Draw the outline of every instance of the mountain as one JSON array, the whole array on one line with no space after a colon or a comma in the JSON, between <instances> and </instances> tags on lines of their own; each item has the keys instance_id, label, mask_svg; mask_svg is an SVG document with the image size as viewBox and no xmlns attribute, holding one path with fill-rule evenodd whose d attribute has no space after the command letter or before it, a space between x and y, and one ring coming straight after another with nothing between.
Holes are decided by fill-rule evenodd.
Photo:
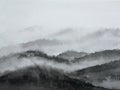
<instances>
[{"instance_id":1,"label":"mountain","mask_svg":"<svg viewBox=\"0 0 120 90\"><path fill-rule=\"evenodd\" d=\"M120 29L105 29L97 31L96 32L89 34L85 36L78 40L80 41L77 42L83 43L79 46L82 48L86 50L92 51L96 51L110 49L116 49L120 48L119 45L120 47L119 43L120 41L119 37L120 39ZM92 48L89 48L90 47Z\"/></svg>"},{"instance_id":2,"label":"mountain","mask_svg":"<svg viewBox=\"0 0 120 90\"><path fill-rule=\"evenodd\" d=\"M109 29L111 28L108 28L100 30L88 35L88 37L92 37L90 38L97 37L104 37L105 36L106 38L106 34L108 36L112 35L110 36L114 37L120 37L120 29L118 28L114 29L114 28Z\"/></svg>"},{"instance_id":3,"label":"mountain","mask_svg":"<svg viewBox=\"0 0 120 90\"><path fill-rule=\"evenodd\" d=\"M76 71L71 73L71 77L77 78L77 79L85 81L93 84L93 85L105 87L106 88L111 88L109 89L113 88L119 90L120 88L119 83L120 85L120 58L119 60L108 63L101 65L99 65L91 67L81 70Z\"/></svg>"},{"instance_id":4,"label":"mountain","mask_svg":"<svg viewBox=\"0 0 120 90\"><path fill-rule=\"evenodd\" d=\"M65 42L66 41L70 41L76 39L74 38L78 38L78 35L76 35L78 31L76 29L75 31L71 28L68 28L64 29L58 32L54 33L48 37L50 37L50 38L59 40ZM73 35L74 35L74 37L70 37Z\"/></svg>"},{"instance_id":5,"label":"mountain","mask_svg":"<svg viewBox=\"0 0 120 90\"><path fill-rule=\"evenodd\" d=\"M79 58L76 58L72 61L67 60L60 57L53 56L49 56L46 54L40 51L32 50L28 50L28 51L12 54L0 58L0 89L7 90L12 89L10 90L14 89L19 90L17 89L24 88L21 90L32 89L30 90L35 89L49 90L50 87L53 90L69 90L67 89L74 90L80 90L78 89L85 90L104 90L104 88L102 88L94 87L93 85L101 87L104 87L109 88L100 83L101 79L105 81L107 73L111 75L112 78L116 78L116 74L118 79L119 71L119 63L117 62L115 65L114 63L110 64L112 66L103 67L103 75L99 70L102 68L98 68L94 67L99 71L98 74L95 73L94 75L90 74L91 75L90 79L86 79L86 77L78 76L83 74L85 73L80 74L76 74L76 73L78 69L81 73L81 70L92 66L101 65L111 62L111 61L120 61L120 50L108 50L92 53ZM105 71L109 69L109 68L112 69L113 67L112 73ZM90 83L92 82L91 80L95 81L94 83ZM90 71L91 73L93 72L91 71ZM89 75L86 76L89 77ZM99 82L96 81L98 80ZM107 82L102 82L105 83Z\"/></svg>"},{"instance_id":6,"label":"mountain","mask_svg":"<svg viewBox=\"0 0 120 90\"><path fill-rule=\"evenodd\" d=\"M54 39L56 38L56 40L59 40L62 42L65 42L61 45L60 45L53 47L48 47L46 52L50 51L51 50L52 50L58 54L61 54L59 53L67 51L69 50L81 52L81 51L83 52L92 53L90 52L100 51L112 49L120 49L120 38L119 40L120 36L120 29L110 28L106 29L101 29L84 34L81 29L79 30L77 30L73 29L64 33L64 36L62 36L63 34L59 36L61 38L57 39L56 36L55 35ZM50 38L52 38L51 36ZM89 32L89 29L88 30Z\"/></svg>"},{"instance_id":7,"label":"mountain","mask_svg":"<svg viewBox=\"0 0 120 90\"><path fill-rule=\"evenodd\" d=\"M29 30L30 34L31 32L29 40L26 41L26 38L25 41L26 42L20 42L12 46L5 47L0 49L0 56L3 56L7 54L19 52L29 50L39 50L45 52L50 55L58 55L63 52L70 50L72 51L83 52L91 53L91 52L107 50L112 49L120 49L120 33L120 29L101 29L90 33L90 32L85 34L85 30L81 29L68 29L62 30L59 32L53 34L49 34L49 35L45 37L47 39L40 39L41 33L40 35L41 31L39 29L35 29L35 38L31 36L33 35L31 31L34 31L34 29L32 26L31 28L27 28L27 30L25 29L26 34ZM6 39L3 38L3 36L9 38L6 36L2 35L2 38L1 43L3 43L7 44ZM16 38L17 41L14 41L17 42L22 39L22 41L24 41L24 37L22 37L19 39ZM11 39L9 40L10 42L14 42L12 41L10 41ZM24 30L22 33L24 34ZM12 38L12 40L14 40L14 38ZM10 39L12 37L11 35ZM22 43L24 44L19 44ZM37 32L37 36L36 34ZM11 43L13 44L15 43Z\"/></svg>"},{"instance_id":8,"label":"mountain","mask_svg":"<svg viewBox=\"0 0 120 90\"><path fill-rule=\"evenodd\" d=\"M29 51L31 50L28 51L19 53L11 54L7 56L5 56L0 58L0 75L4 74L5 72L12 71L22 68L32 66L38 65L41 66L52 67L60 69L64 71L64 67L67 65L68 66L70 64L68 60L53 56L49 56L46 54L42 52L38 51Z\"/></svg>"},{"instance_id":9,"label":"mountain","mask_svg":"<svg viewBox=\"0 0 120 90\"><path fill-rule=\"evenodd\" d=\"M97 65L99 65L111 62L111 61L115 61L120 59L120 50L106 50L102 51L89 54L79 58L76 58L71 61L67 59L61 57L53 56L49 56L46 54L39 52L41 51L33 50L27 50L29 51L24 51L19 53L11 54L0 58L0 74L7 71L13 71L20 68L25 67L27 67L36 64L44 66L57 68L63 71L64 72L72 72L76 70L80 70L85 68Z\"/></svg>"},{"instance_id":10,"label":"mountain","mask_svg":"<svg viewBox=\"0 0 120 90\"><path fill-rule=\"evenodd\" d=\"M70 62L71 64L70 71L80 70L86 68L93 66L99 65L111 62L111 61L115 61L120 60L120 50L118 49L119 50L113 49L115 50L106 50L93 53L91 53L82 57L78 58L76 58Z\"/></svg>"},{"instance_id":11,"label":"mountain","mask_svg":"<svg viewBox=\"0 0 120 90\"><path fill-rule=\"evenodd\" d=\"M0 54L1 52L0 57L1 57L6 55L7 57L7 55L21 52L29 50L36 50L45 51L45 50L47 46L51 47L52 46L61 45L61 42L60 42L56 40L43 39L40 39L32 41L26 43L18 44L6 47L0 49Z\"/></svg>"},{"instance_id":12,"label":"mountain","mask_svg":"<svg viewBox=\"0 0 120 90\"><path fill-rule=\"evenodd\" d=\"M49 37L53 39L55 39L65 42L69 42L77 40L89 33L90 32L85 32L87 31L88 31L88 30L93 32L94 29L88 28L66 28L62 29L48 36Z\"/></svg>"},{"instance_id":13,"label":"mountain","mask_svg":"<svg viewBox=\"0 0 120 90\"><path fill-rule=\"evenodd\" d=\"M65 75L65 74L60 72L59 70L55 69L41 67L35 66L37 67L30 67L22 69L17 70L12 72L10 72L1 76L0 77L0 90L22 90L20 89L25 90L51 90L49 89L54 90L106 90L108 89L96 87L88 83L86 83L82 81L72 78L69 78L71 77Z\"/></svg>"},{"instance_id":14,"label":"mountain","mask_svg":"<svg viewBox=\"0 0 120 90\"><path fill-rule=\"evenodd\" d=\"M55 37L60 36L64 35L69 34L67 35L72 34L70 33L74 31L70 28L69 28L62 30L56 33L54 33L54 36L57 36Z\"/></svg>"},{"instance_id":15,"label":"mountain","mask_svg":"<svg viewBox=\"0 0 120 90\"><path fill-rule=\"evenodd\" d=\"M59 45L61 44L61 42L54 39L51 39L47 38L48 34L52 33L50 32L46 29L36 25L34 26L33 26L25 28L18 30L10 30L10 32L6 32L6 31L0 33L0 57L6 55L10 54L11 53L15 53L24 51L29 50L36 50L45 51L47 46L49 47Z\"/></svg>"},{"instance_id":16,"label":"mountain","mask_svg":"<svg viewBox=\"0 0 120 90\"><path fill-rule=\"evenodd\" d=\"M32 41L25 43L22 44L22 47L25 48L33 47L33 48L38 49L34 47L41 47L42 47L50 45L49 46L62 44L58 41L56 40L50 40L44 39L40 39L38 40Z\"/></svg>"},{"instance_id":17,"label":"mountain","mask_svg":"<svg viewBox=\"0 0 120 90\"><path fill-rule=\"evenodd\" d=\"M105 50L93 53L91 53L85 56L79 58L75 58L79 60L74 61L72 62L76 62L89 61L97 61L95 60L100 61L107 61L105 62L110 61L112 61L120 59L120 55L119 57L120 53L120 50L118 49L115 49L111 50Z\"/></svg>"},{"instance_id":18,"label":"mountain","mask_svg":"<svg viewBox=\"0 0 120 90\"><path fill-rule=\"evenodd\" d=\"M5 56L1 58L0 59L0 74L2 74L8 71L13 71L20 68L31 66L33 66L37 64L37 65L42 66L51 67L59 69L63 71L64 72L72 72L78 70L84 69L89 67L103 64L108 63L112 61L115 61L120 59L120 50L107 50L99 52L92 53L79 58L75 58L74 60L70 61L67 59L55 56L49 56L46 54L42 52L34 50L29 50L24 52L13 54L11 54L7 56Z\"/></svg>"},{"instance_id":19,"label":"mountain","mask_svg":"<svg viewBox=\"0 0 120 90\"><path fill-rule=\"evenodd\" d=\"M76 59L74 58L79 58L84 56L88 54L84 52L69 51L66 51L66 52L59 54L58 57L59 57L70 60L70 61Z\"/></svg>"}]
</instances>

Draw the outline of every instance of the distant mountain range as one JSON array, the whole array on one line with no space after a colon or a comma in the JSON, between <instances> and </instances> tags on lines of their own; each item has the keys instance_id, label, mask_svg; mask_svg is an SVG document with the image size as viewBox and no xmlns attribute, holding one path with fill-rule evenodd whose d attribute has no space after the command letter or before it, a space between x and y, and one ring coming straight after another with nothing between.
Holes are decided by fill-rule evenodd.
<instances>
[{"instance_id":1,"label":"distant mountain range","mask_svg":"<svg viewBox=\"0 0 120 90\"><path fill-rule=\"evenodd\" d=\"M120 29L102 29L104 30L100 30L93 33L89 34L85 36L78 40L80 41L77 41L81 43L80 46L80 47L90 51L96 51L110 49L120 48L120 43L119 45L120 39L119 40L120 36Z\"/></svg>"},{"instance_id":2,"label":"distant mountain range","mask_svg":"<svg viewBox=\"0 0 120 90\"><path fill-rule=\"evenodd\" d=\"M45 52L50 55L58 55L63 52L65 52L69 50L71 51L84 52L90 53L92 52L105 50L114 49L120 49L120 33L120 29L102 29L98 30L95 32L90 33L82 35L81 35L80 31L82 30L66 29L62 31L61 31L51 35L51 34L46 37L46 39L37 39L39 38L33 40L29 40L29 41L24 43L11 46L5 47L0 49L0 56L2 56L6 54L14 53L22 51L31 50L39 50ZM27 28L27 31L31 30L31 28L32 28L33 31L35 29L32 27L30 28ZM58 36L59 38L59 39L57 38ZM39 31L38 29L37 31ZM2 41L3 43L3 40Z\"/></svg>"},{"instance_id":3,"label":"distant mountain range","mask_svg":"<svg viewBox=\"0 0 120 90\"><path fill-rule=\"evenodd\" d=\"M44 50L47 46L50 47L58 45L61 45L62 43L56 40L50 40L44 39L40 39L38 40L32 41L25 43L15 45L6 47L0 49L0 54L1 52L0 57L5 56L6 56L13 53L17 53L29 50L37 50L44 51Z\"/></svg>"},{"instance_id":4,"label":"distant mountain range","mask_svg":"<svg viewBox=\"0 0 120 90\"><path fill-rule=\"evenodd\" d=\"M43 39L39 39L41 40L30 41L32 42L24 43L23 42L22 47L24 48L34 47L32 48L36 47L41 47L48 46L57 45L62 44L58 41L56 40L51 40ZM36 48L35 49L39 50L39 48L38 49ZM30 49L31 49L31 48L30 48Z\"/></svg>"},{"instance_id":5,"label":"distant mountain range","mask_svg":"<svg viewBox=\"0 0 120 90\"><path fill-rule=\"evenodd\" d=\"M81 30L82 29L78 30L70 29L64 30L60 32L55 34L55 36L49 37L55 39L64 43L61 45L51 47L47 47L47 49L45 51L49 53L56 53L57 55L61 53L62 52L64 52L70 50L80 52L85 52L89 53L93 52L106 50L113 49L120 49L120 38L119 40L120 36L120 29L116 29L112 28L114 29L102 29L89 33L83 35L82 36L80 32ZM66 33L63 33L64 32Z\"/></svg>"}]
</instances>

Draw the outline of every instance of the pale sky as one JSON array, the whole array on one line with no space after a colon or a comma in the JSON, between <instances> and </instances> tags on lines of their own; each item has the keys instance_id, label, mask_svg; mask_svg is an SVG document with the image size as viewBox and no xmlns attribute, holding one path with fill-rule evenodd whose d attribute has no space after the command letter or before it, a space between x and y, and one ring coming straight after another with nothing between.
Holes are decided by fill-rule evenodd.
<instances>
[{"instance_id":1,"label":"pale sky","mask_svg":"<svg viewBox=\"0 0 120 90\"><path fill-rule=\"evenodd\" d=\"M120 3L119 1L111 0L0 0L0 30L4 31L5 30L9 31L10 30L14 30L21 29L25 27L29 27L34 25L38 25L44 27L53 28L80 27L120 27Z\"/></svg>"},{"instance_id":2,"label":"pale sky","mask_svg":"<svg viewBox=\"0 0 120 90\"><path fill-rule=\"evenodd\" d=\"M55 32L56 30L60 30L64 28L73 28L86 27L98 28L105 27L109 28L113 27L116 28L120 27L120 2L116 0L0 0L0 39L3 41L0 41L0 44L4 42L6 45L5 41L12 43L13 41L11 40L16 39L14 42L25 39L26 38L31 38L27 36L29 33L25 32L26 33L22 32L21 36L17 31L21 30L28 27L36 26L36 25L41 27L45 29L46 30L39 31L39 32L46 33L51 32ZM38 30L34 32L32 38L38 34ZM86 32L90 32L88 30L88 28ZM32 33L30 32L30 36ZM19 36L19 38L15 38ZM23 38L22 36L23 34Z\"/></svg>"}]
</instances>

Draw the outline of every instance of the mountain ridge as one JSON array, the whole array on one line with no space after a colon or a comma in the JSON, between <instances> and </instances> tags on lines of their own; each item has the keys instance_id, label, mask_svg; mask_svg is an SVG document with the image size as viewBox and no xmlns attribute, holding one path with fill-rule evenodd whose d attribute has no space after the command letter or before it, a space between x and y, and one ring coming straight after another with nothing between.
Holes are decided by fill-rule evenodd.
<instances>
[{"instance_id":1,"label":"mountain ridge","mask_svg":"<svg viewBox=\"0 0 120 90\"><path fill-rule=\"evenodd\" d=\"M65 59L69 59L70 61L76 59L74 58L79 58L84 56L88 54L89 53L83 52L71 51L70 50L65 52L64 52L58 55L57 57L60 57Z\"/></svg>"}]
</instances>

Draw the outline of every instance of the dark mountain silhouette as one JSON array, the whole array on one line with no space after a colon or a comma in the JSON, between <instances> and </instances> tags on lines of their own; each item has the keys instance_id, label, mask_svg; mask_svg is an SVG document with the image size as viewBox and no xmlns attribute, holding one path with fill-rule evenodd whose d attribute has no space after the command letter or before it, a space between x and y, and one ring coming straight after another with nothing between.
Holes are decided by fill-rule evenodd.
<instances>
[{"instance_id":1,"label":"dark mountain silhouette","mask_svg":"<svg viewBox=\"0 0 120 90\"><path fill-rule=\"evenodd\" d=\"M31 50L21 53L19 53L19 58L22 58L27 57L25 58L30 57L42 57L52 61L53 60L55 62L64 63L62 62L67 63L69 63L68 60L58 57L54 56L49 56L46 54L40 51L36 51Z\"/></svg>"},{"instance_id":2,"label":"dark mountain silhouette","mask_svg":"<svg viewBox=\"0 0 120 90\"><path fill-rule=\"evenodd\" d=\"M104 64L91 67L81 70L76 71L71 73L71 75L70 73L71 77L73 77L86 82L92 83L94 85L106 87L111 88L115 87L113 88L118 89L120 89L119 85L118 85L120 81L120 59L116 61L113 61L109 63ZM107 81L107 85L106 83ZM103 83L105 84L102 84Z\"/></svg>"},{"instance_id":3,"label":"dark mountain silhouette","mask_svg":"<svg viewBox=\"0 0 120 90\"><path fill-rule=\"evenodd\" d=\"M25 90L107 90L107 89L96 87L95 87L92 85L76 79L70 78L70 77L65 75L65 74L60 72L59 70L47 68L35 66L36 67L31 67L22 69L12 72L10 72L2 76L0 76L0 90L22 90L20 89Z\"/></svg>"},{"instance_id":4,"label":"dark mountain silhouette","mask_svg":"<svg viewBox=\"0 0 120 90\"><path fill-rule=\"evenodd\" d=\"M120 71L120 60L116 61L112 61L112 62L100 65L98 65L84 69L76 71L74 72L76 73L72 73L78 75L79 77L79 74L81 78L81 76L85 76L82 78L87 79L87 78L90 79L95 79L93 81L96 79L98 79L98 81L101 80L99 81L106 79L107 77L111 78L110 77L113 79L116 79L114 78L118 79L117 78L120 79L119 75ZM117 76L118 73L118 77L113 77L116 75Z\"/></svg>"},{"instance_id":5,"label":"dark mountain silhouette","mask_svg":"<svg viewBox=\"0 0 120 90\"><path fill-rule=\"evenodd\" d=\"M111 62L111 61L115 61L120 60L120 50L118 49L119 50L113 49L115 50L106 50L98 52L92 53L89 54L79 58L75 58L74 60L70 61L71 65L70 64L70 69L68 70L72 71L79 70L94 66L99 65L100 65Z\"/></svg>"}]
</instances>

